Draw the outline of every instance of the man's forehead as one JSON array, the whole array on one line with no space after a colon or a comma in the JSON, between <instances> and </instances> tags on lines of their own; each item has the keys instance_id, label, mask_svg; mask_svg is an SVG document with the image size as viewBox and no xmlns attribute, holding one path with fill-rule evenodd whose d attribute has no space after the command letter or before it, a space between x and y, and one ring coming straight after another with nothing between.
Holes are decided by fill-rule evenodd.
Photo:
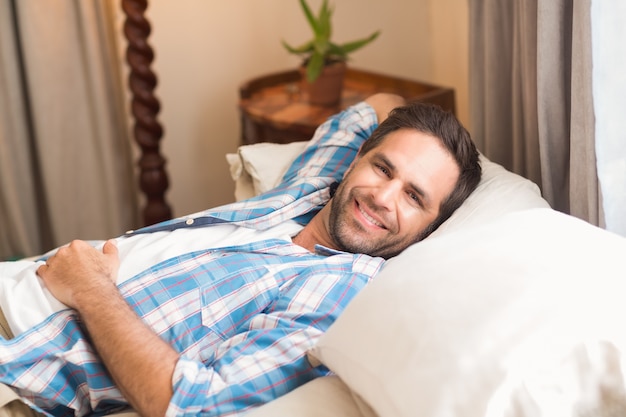
<instances>
[{"instance_id":1,"label":"man's forehead","mask_svg":"<svg viewBox=\"0 0 626 417\"><path fill-rule=\"evenodd\" d=\"M443 145L441 139L432 134L412 129L404 128L406 129L400 129L390 133L375 147L370 151L383 153L388 152L397 152L399 151L409 157L418 157L423 155L427 156L432 153L450 153Z\"/></svg>"}]
</instances>

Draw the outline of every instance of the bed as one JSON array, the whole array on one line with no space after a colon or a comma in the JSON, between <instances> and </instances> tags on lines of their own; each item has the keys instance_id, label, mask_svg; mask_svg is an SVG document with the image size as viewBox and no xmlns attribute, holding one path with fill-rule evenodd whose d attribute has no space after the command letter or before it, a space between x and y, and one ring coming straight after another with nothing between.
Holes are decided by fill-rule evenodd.
<instances>
[{"instance_id":1,"label":"bed","mask_svg":"<svg viewBox=\"0 0 626 417\"><path fill-rule=\"evenodd\" d=\"M247 414L251 417L284 417L342 416L348 417L541 416L626 416L625 366L626 336L620 319L626 316L626 305L622 300L626 240L550 208L535 184L480 156L484 173L479 187L453 216L429 237L391 260L370 286L360 293L309 354L309 361L326 365L335 374L311 381L296 390ZM164 197L168 182L159 146L161 130L156 119L159 105L152 93L156 81L146 62L135 55L152 56L145 39L150 29L142 14L146 2L123 0L124 9L129 17L125 30L128 39L136 139L141 148L140 181L147 202L143 221L150 224L172 216ZM291 162L298 156L307 142L285 144L264 143L239 147L236 153L226 155L235 185L235 198L244 199L273 187ZM137 416L131 410L117 416Z\"/></svg>"}]
</instances>

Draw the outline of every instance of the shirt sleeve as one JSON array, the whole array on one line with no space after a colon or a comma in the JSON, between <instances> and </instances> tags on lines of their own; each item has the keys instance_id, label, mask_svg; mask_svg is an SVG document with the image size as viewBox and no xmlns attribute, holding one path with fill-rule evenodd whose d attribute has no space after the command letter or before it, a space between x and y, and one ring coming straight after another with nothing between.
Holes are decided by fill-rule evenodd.
<instances>
[{"instance_id":1,"label":"shirt sleeve","mask_svg":"<svg viewBox=\"0 0 626 417\"><path fill-rule=\"evenodd\" d=\"M355 157L361 145L371 134L378 124L375 110L365 102L360 102L331 117L319 127L301 155L292 163L276 187L262 194L243 201L232 203L193 215L196 220L194 224L198 225L197 217L207 216L257 229L266 229L290 219L305 225L329 199L329 187L334 183L339 182ZM181 219L160 223L160 228L167 229L170 223L181 223ZM142 231L156 231L155 226L149 226Z\"/></svg>"},{"instance_id":2,"label":"shirt sleeve","mask_svg":"<svg viewBox=\"0 0 626 417\"><path fill-rule=\"evenodd\" d=\"M319 376L326 375L329 371L323 366L314 367L307 359L306 353L345 308L348 302L367 284L368 275L354 272L350 273L316 274L308 279L306 284L301 286L295 283L286 286L280 296L266 313L257 315L248 323L243 331L223 342L212 361L208 365L182 357L177 363L173 379L174 393L166 416L198 415L209 416L225 416L234 415L268 402Z\"/></svg>"},{"instance_id":3,"label":"shirt sleeve","mask_svg":"<svg viewBox=\"0 0 626 417\"><path fill-rule=\"evenodd\" d=\"M252 331L241 337L242 345L233 345L212 367L205 367L201 362L180 358L174 371L173 384L174 394L170 403L166 416L227 416L237 414L268 402L317 377L327 374L326 368L321 367L313 368L307 359L305 353L322 334L312 329L294 329L283 328L263 331ZM244 361L248 366L240 369ZM231 379L243 379L236 383Z\"/></svg>"},{"instance_id":4,"label":"shirt sleeve","mask_svg":"<svg viewBox=\"0 0 626 417\"><path fill-rule=\"evenodd\" d=\"M329 118L326 122L319 126L314 135L302 154L295 160L283 176L282 181L287 183L295 179L307 177L327 177L332 178L336 181L341 181L345 172L356 156L361 145L372 133L378 124L375 110L365 102L360 102Z\"/></svg>"}]
</instances>

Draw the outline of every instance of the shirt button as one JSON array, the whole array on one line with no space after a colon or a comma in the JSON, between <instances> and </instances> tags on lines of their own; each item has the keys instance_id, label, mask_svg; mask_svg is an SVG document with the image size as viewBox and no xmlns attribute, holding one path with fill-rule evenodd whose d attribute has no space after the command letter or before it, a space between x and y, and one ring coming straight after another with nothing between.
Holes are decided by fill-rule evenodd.
<instances>
[{"instance_id":1,"label":"shirt button","mask_svg":"<svg viewBox=\"0 0 626 417\"><path fill-rule=\"evenodd\" d=\"M185 223L188 225L192 225L194 223L194 219L187 219Z\"/></svg>"},{"instance_id":2,"label":"shirt button","mask_svg":"<svg viewBox=\"0 0 626 417\"><path fill-rule=\"evenodd\" d=\"M131 234L135 233L134 232L134 230L129 230L125 232L126 235Z\"/></svg>"}]
</instances>

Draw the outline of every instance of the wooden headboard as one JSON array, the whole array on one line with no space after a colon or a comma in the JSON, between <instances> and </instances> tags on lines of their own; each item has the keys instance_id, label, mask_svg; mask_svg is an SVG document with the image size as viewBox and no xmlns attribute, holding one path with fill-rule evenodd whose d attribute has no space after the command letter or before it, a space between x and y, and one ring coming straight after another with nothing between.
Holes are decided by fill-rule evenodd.
<instances>
[{"instance_id":1,"label":"wooden headboard","mask_svg":"<svg viewBox=\"0 0 626 417\"><path fill-rule=\"evenodd\" d=\"M165 193L169 185L168 176L165 167L166 161L160 151L160 143L163 133L163 129L157 118L160 108L160 103L153 93L157 83L157 78L151 69L154 53L148 42L151 26L145 15L148 0L121 0L122 8L126 17L123 28L124 35L127 40L126 59L130 68L129 83L131 94L131 109L134 120L133 136L140 149L140 156L138 161L140 190L145 195L145 205L142 209L142 219L145 226L172 218L171 209L165 198Z\"/></svg>"}]
</instances>

